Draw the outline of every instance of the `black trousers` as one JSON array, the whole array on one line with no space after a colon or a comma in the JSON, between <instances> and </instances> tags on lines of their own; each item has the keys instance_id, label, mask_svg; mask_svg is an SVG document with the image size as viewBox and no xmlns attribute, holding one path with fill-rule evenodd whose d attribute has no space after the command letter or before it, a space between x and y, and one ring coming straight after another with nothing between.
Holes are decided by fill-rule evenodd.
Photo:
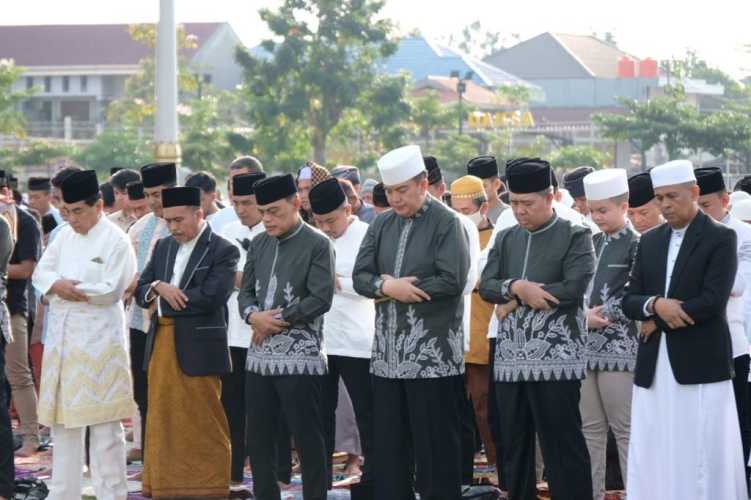
<instances>
[{"instance_id":1,"label":"black trousers","mask_svg":"<svg viewBox=\"0 0 751 500\"><path fill-rule=\"evenodd\" d=\"M14 466L14 447L11 424L9 413L9 399L7 391L7 386L5 374L5 348L6 342L1 332L0 335L0 496L11 499L13 495L15 471Z\"/></svg>"},{"instance_id":2,"label":"black trousers","mask_svg":"<svg viewBox=\"0 0 751 500\"><path fill-rule=\"evenodd\" d=\"M489 375L488 412L488 424L496 449L496 470L500 489L507 491L507 487L506 480L507 472L504 468L502 445L500 435L498 412L498 405L503 403L497 401L496 394L494 387L495 382L494 377L494 365L496 338L489 338Z\"/></svg>"},{"instance_id":3,"label":"black trousers","mask_svg":"<svg viewBox=\"0 0 751 500\"><path fill-rule=\"evenodd\" d=\"M751 424L749 412L749 386L748 381L751 358L748 354L734 358L735 377L733 380L733 385L737 409L744 459L744 463L746 466L746 479L748 484L749 472L748 463L751 444Z\"/></svg>"},{"instance_id":4,"label":"black trousers","mask_svg":"<svg viewBox=\"0 0 751 500\"><path fill-rule=\"evenodd\" d=\"M245 387L246 376L245 365L248 349L239 347L230 347L230 354L233 368L231 373L224 374L221 378L222 384L222 390L221 399L229 425L231 444L231 482L242 482L244 478L244 468L247 455L246 448L246 420Z\"/></svg>"},{"instance_id":5,"label":"black trousers","mask_svg":"<svg viewBox=\"0 0 751 500\"><path fill-rule=\"evenodd\" d=\"M465 389L463 378L462 379L461 387L457 387L457 393L458 403L460 410L460 430L461 452L461 476L463 485L472 485L474 474L474 458L477 448L477 433L474 409L471 401Z\"/></svg>"},{"instance_id":6,"label":"black trousers","mask_svg":"<svg viewBox=\"0 0 751 500\"><path fill-rule=\"evenodd\" d=\"M417 470L416 488L422 500L459 500L461 496L461 446L459 434L460 412L457 385L463 382L462 376L428 379L392 379L373 377L374 399L374 453L375 499L414 500L413 477L413 462Z\"/></svg>"},{"instance_id":7,"label":"black trousers","mask_svg":"<svg viewBox=\"0 0 751 500\"><path fill-rule=\"evenodd\" d=\"M556 500L583 500L593 497L591 476L590 459L581 428L582 424L579 406L581 383L577 381L495 382L495 389L498 406L499 427L505 464L508 472L506 480L510 500L536 500L535 453L535 434L539 435L551 496Z\"/></svg>"},{"instance_id":8,"label":"black trousers","mask_svg":"<svg viewBox=\"0 0 751 500\"><path fill-rule=\"evenodd\" d=\"M134 399L138 408L141 419L141 444L142 450L145 450L147 408L148 384L148 380L147 373L144 369L144 362L147 337L146 333L136 329L130 328L130 343L131 365L133 380Z\"/></svg>"},{"instance_id":9,"label":"black trousers","mask_svg":"<svg viewBox=\"0 0 751 500\"><path fill-rule=\"evenodd\" d=\"M323 400L324 432L328 462L328 483L331 488L336 431L336 411L338 399L339 377L343 380L351 399L360 438L360 443L364 459L363 474L360 482L372 482L373 420L373 397L370 370L370 358L357 358L333 355L328 355L328 367L329 373L324 378Z\"/></svg>"},{"instance_id":10,"label":"black trousers","mask_svg":"<svg viewBox=\"0 0 751 500\"><path fill-rule=\"evenodd\" d=\"M304 375L264 376L247 372L246 395L248 434L247 447L253 471L255 496L259 500L277 500L281 498L278 483L278 453L280 437L279 425L282 418L286 421L294 441L300 460L303 485L303 499L308 500L325 500L327 493L326 467L327 463L320 410L322 377Z\"/></svg>"}]
</instances>

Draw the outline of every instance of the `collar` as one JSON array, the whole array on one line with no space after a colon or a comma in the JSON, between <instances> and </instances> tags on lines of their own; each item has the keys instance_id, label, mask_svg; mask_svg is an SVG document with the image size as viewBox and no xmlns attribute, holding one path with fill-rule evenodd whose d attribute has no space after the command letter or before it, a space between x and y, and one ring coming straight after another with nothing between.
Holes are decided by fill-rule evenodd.
<instances>
[{"instance_id":1,"label":"collar","mask_svg":"<svg viewBox=\"0 0 751 500\"><path fill-rule=\"evenodd\" d=\"M296 226L282 236L277 238L279 243L282 243L288 241L301 232L304 226L304 221L300 220Z\"/></svg>"},{"instance_id":2,"label":"collar","mask_svg":"<svg viewBox=\"0 0 751 500\"><path fill-rule=\"evenodd\" d=\"M605 234L605 240L609 242L610 241L616 240L627 234L632 229L630 221L627 218L625 225L619 230L612 234Z\"/></svg>"},{"instance_id":3,"label":"collar","mask_svg":"<svg viewBox=\"0 0 751 500\"><path fill-rule=\"evenodd\" d=\"M525 230L531 234L539 234L547 230L555 224L559 218L555 209L553 211L553 216L544 224L533 231Z\"/></svg>"},{"instance_id":4,"label":"collar","mask_svg":"<svg viewBox=\"0 0 751 500\"><path fill-rule=\"evenodd\" d=\"M412 219L419 218L425 215L433 202L434 198L428 193L423 204L421 206L413 216L408 218Z\"/></svg>"},{"instance_id":5,"label":"collar","mask_svg":"<svg viewBox=\"0 0 751 500\"><path fill-rule=\"evenodd\" d=\"M195 237L187 242L180 244L182 246L184 245L189 247L193 247L201 237L208 227L208 223L205 220L201 223L203 224L202 226Z\"/></svg>"}]
</instances>

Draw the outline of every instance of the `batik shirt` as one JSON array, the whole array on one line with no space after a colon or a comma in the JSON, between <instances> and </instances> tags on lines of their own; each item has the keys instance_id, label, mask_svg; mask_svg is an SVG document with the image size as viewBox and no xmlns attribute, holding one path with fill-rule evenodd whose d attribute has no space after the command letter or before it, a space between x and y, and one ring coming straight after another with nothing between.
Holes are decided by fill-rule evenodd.
<instances>
[{"instance_id":1,"label":"batik shirt","mask_svg":"<svg viewBox=\"0 0 751 500\"><path fill-rule=\"evenodd\" d=\"M503 305L515 298L511 290L513 282L520 279L542 284L544 289L560 302L547 310L536 310L522 303L503 320L499 322L494 361L494 379L499 382L563 380L576 380L584 378L586 362L585 353L586 331L584 304L584 296L594 269L594 252L590 230L554 215L548 222L531 232L517 224L499 233L489 253L487 264L482 274L479 293L485 301Z\"/></svg>"},{"instance_id":2,"label":"batik shirt","mask_svg":"<svg viewBox=\"0 0 751 500\"><path fill-rule=\"evenodd\" d=\"M464 371L462 323L463 305L463 291L469 268L469 254L467 237L461 222L453 211L429 196L413 217L404 218L391 211L380 214L369 227L359 251L353 272L354 289L361 295L376 299L376 313L375 334L371 359L371 372L378 377L397 379L423 379L461 375ZM381 295L381 277L384 273L395 278L416 277L415 285L429 295L431 300L419 303L402 303Z\"/></svg>"},{"instance_id":3,"label":"batik shirt","mask_svg":"<svg viewBox=\"0 0 751 500\"><path fill-rule=\"evenodd\" d=\"M148 263L158 240L167 236L170 234L167 224L164 220L152 213L148 213L142 217L131 226L127 233L135 251L137 266L137 271L140 275ZM129 318L129 324L130 328L143 332L148 332L151 319L149 312L141 308L132 299L126 312L126 319Z\"/></svg>"},{"instance_id":4,"label":"batik shirt","mask_svg":"<svg viewBox=\"0 0 751 500\"><path fill-rule=\"evenodd\" d=\"M587 366L591 370L614 371L634 371L638 346L638 331L636 322L627 318L622 309L624 290L637 251L639 236L629 222L619 231L611 235L602 232L593 236L596 257L595 274L588 290L588 307L593 308L604 305L601 315L611 322L606 328L589 329L586 348Z\"/></svg>"},{"instance_id":5,"label":"batik shirt","mask_svg":"<svg viewBox=\"0 0 751 500\"><path fill-rule=\"evenodd\" d=\"M324 375L327 371L326 359L321 349L323 330L323 316L331 307L335 286L335 267L333 246L327 236L301 221L295 228L279 239L264 232L254 237L250 244L238 299L239 310L245 320L250 313L282 308L281 318L290 325L286 330L268 337L259 345L252 342L248 350L246 368L249 372L265 375Z\"/></svg>"}]
</instances>

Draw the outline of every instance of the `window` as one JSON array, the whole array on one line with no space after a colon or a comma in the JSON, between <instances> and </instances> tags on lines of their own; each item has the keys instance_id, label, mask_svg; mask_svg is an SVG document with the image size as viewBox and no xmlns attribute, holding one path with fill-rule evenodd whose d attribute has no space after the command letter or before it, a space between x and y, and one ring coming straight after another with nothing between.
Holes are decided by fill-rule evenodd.
<instances>
[{"instance_id":1,"label":"window","mask_svg":"<svg viewBox=\"0 0 751 500\"><path fill-rule=\"evenodd\" d=\"M44 92L48 93L51 92L51 77L47 76L48 77L44 77Z\"/></svg>"},{"instance_id":2,"label":"window","mask_svg":"<svg viewBox=\"0 0 751 500\"><path fill-rule=\"evenodd\" d=\"M62 88L63 92L69 92L70 83L70 79L69 76L63 76L62 81Z\"/></svg>"},{"instance_id":3,"label":"window","mask_svg":"<svg viewBox=\"0 0 751 500\"><path fill-rule=\"evenodd\" d=\"M82 75L81 77L80 75L80 88L81 92L87 92L88 82L87 76L86 75Z\"/></svg>"},{"instance_id":4,"label":"window","mask_svg":"<svg viewBox=\"0 0 751 500\"><path fill-rule=\"evenodd\" d=\"M208 73L204 73L206 74L203 74L203 83L208 84L210 84L212 80L212 75Z\"/></svg>"},{"instance_id":5,"label":"window","mask_svg":"<svg viewBox=\"0 0 751 500\"><path fill-rule=\"evenodd\" d=\"M32 76L28 76L27 78L26 76L26 88L27 90L31 90L33 87L34 83L34 79Z\"/></svg>"}]
</instances>

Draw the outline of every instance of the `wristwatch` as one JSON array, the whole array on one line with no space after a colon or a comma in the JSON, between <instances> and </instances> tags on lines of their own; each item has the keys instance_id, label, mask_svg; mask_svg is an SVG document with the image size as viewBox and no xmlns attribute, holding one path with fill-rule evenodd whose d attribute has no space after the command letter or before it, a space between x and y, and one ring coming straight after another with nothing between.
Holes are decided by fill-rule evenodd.
<instances>
[{"instance_id":1,"label":"wristwatch","mask_svg":"<svg viewBox=\"0 0 751 500\"><path fill-rule=\"evenodd\" d=\"M384 279L383 279L379 277L374 281L375 295L379 297L383 297L383 289Z\"/></svg>"},{"instance_id":2,"label":"wristwatch","mask_svg":"<svg viewBox=\"0 0 751 500\"><path fill-rule=\"evenodd\" d=\"M161 283L161 280L154 280L149 286L146 296L146 300L150 302L159 295L156 291L156 287Z\"/></svg>"}]
</instances>

